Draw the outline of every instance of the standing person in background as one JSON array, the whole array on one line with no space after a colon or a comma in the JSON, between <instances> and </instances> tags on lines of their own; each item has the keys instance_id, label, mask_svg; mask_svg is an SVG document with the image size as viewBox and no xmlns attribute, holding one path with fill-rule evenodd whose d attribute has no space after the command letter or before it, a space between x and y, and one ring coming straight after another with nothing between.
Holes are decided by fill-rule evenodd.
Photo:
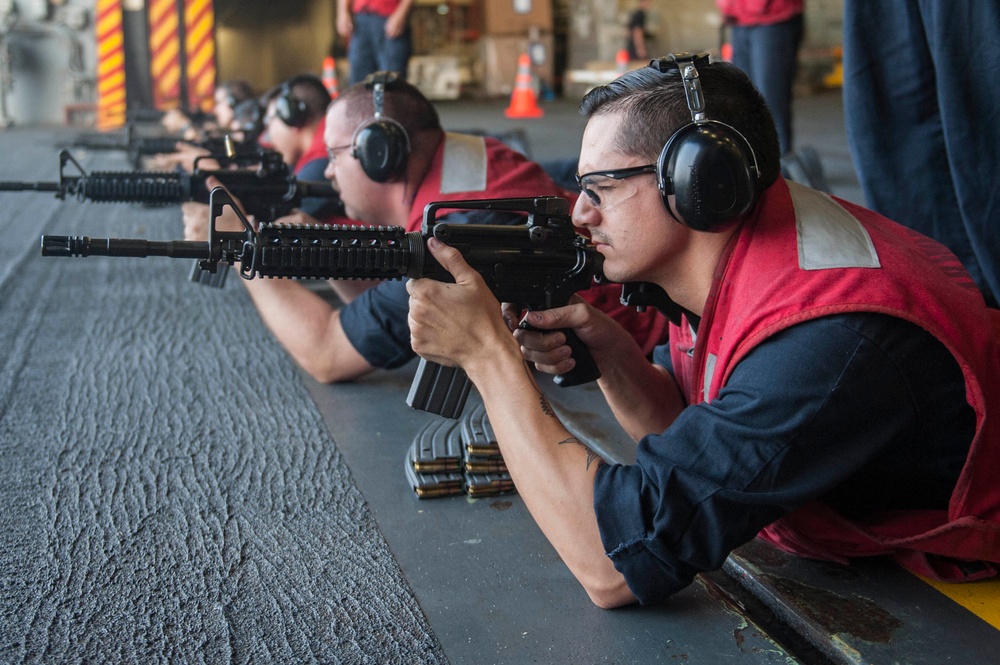
<instances>
[{"instance_id":1,"label":"standing person in background","mask_svg":"<svg viewBox=\"0 0 1000 665\"><path fill-rule=\"evenodd\" d=\"M995 2L962 3L960 10L947 3L928 1L877 3L844 0L844 107L848 140L867 206L941 242L958 256L987 299L995 307L1000 299L1000 148L1000 73L1000 51L996 39L1000 31L1000 5Z\"/></svg>"},{"instance_id":2,"label":"standing person in background","mask_svg":"<svg viewBox=\"0 0 1000 665\"><path fill-rule=\"evenodd\" d=\"M731 26L732 63L745 72L762 94L773 116L778 131L780 150L783 157L793 152L792 113L792 91L797 69L797 53L804 34L804 0L715 0L726 24Z\"/></svg>"},{"instance_id":3,"label":"standing person in background","mask_svg":"<svg viewBox=\"0 0 1000 665\"><path fill-rule=\"evenodd\" d=\"M349 80L351 84L363 81L371 74L377 71L394 71L402 80L406 79L408 62L412 52L412 45L409 24L409 14L413 0L337 0L337 32L344 40L349 40L348 57L350 68Z\"/></svg>"},{"instance_id":4,"label":"standing person in background","mask_svg":"<svg viewBox=\"0 0 1000 665\"><path fill-rule=\"evenodd\" d=\"M640 0L638 7L631 13L626 27L627 33L626 49L630 60L645 60L650 58L647 42L646 26L651 0Z\"/></svg>"}]
</instances>

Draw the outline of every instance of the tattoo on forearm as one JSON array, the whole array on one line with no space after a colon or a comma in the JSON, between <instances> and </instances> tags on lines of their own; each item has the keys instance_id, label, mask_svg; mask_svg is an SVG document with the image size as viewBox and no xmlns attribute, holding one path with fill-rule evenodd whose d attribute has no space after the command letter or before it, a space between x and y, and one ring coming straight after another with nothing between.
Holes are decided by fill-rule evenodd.
<instances>
[{"instance_id":1,"label":"tattoo on forearm","mask_svg":"<svg viewBox=\"0 0 1000 665\"><path fill-rule=\"evenodd\" d=\"M587 451L586 466L588 470L595 461L599 464L604 461L595 453L574 436L568 438L559 442L559 445L570 444L576 444L581 446ZM535 389L539 397L539 403L542 413L553 418L558 418L554 410L551 406L536 384ZM525 364L525 368L533 383L533 378L527 364Z\"/></svg>"},{"instance_id":2,"label":"tattoo on forearm","mask_svg":"<svg viewBox=\"0 0 1000 665\"><path fill-rule=\"evenodd\" d=\"M547 400L543 395L539 394L540 404L541 409L544 414L551 417L555 417L555 412L551 407Z\"/></svg>"},{"instance_id":3,"label":"tattoo on forearm","mask_svg":"<svg viewBox=\"0 0 1000 665\"><path fill-rule=\"evenodd\" d=\"M554 418L557 416L546 398L535 385L535 390L539 397L539 404L543 414ZM534 383L530 370L525 363L525 369L530 379L532 379L532 383Z\"/></svg>"},{"instance_id":4,"label":"tattoo on forearm","mask_svg":"<svg viewBox=\"0 0 1000 665\"><path fill-rule=\"evenodd\" d=\"M600 464L601 458L588 447L580 441L574 436L573 436L559 442L559 445L570 444L576 444L581 446L587 451L586 465L586 469L589 469L592 463L596 461Z\"/></svg>"}]
</instances>

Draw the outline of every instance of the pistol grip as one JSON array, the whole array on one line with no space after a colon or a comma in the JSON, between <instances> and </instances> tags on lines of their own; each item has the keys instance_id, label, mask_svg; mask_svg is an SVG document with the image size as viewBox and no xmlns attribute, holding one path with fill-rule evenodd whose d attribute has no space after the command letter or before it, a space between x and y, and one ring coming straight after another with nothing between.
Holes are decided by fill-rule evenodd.
<instances>
[{"instance_id":1,"label":"pistol grip","mask_svg":"<svg viewBox=\"0 0 1000 665\"><path fill-rule=\"evenodd\" d=\"M572 356L576 362L574 368L567 372L553 376L553 382L560 387L567 387L585 384L600 378L601 373L586 345L582 343L576 334L571 328L561 329L566 337L566 342L572 351Z\"/></svg>"},{"instance_id":2,"label":"pistol grip","mask_svg":"<svg viewBox=\"0 0 1000 665\"><path fill-rule=\"evenodd\" d=\"M447 418L456 419L461 415L472 384L462 368L442 366L421 358L405 402L413 408L440 415Z\"/></svg>"}]
</instances>

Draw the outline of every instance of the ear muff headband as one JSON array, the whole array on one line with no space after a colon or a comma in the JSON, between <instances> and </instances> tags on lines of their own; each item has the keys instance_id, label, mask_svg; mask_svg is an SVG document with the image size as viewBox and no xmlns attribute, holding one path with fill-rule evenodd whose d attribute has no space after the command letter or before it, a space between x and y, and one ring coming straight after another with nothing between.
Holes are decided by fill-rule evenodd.
<instances>
[{"instance_id":1,"label":"ear muff headband","mask_svg":"<svg viewBox=\"0 0 1000 665\"><path fill-rule=\"evenodd\" d=\"M662 72L676 67L680 72L692 121L679 129L666 141L657 161L657 182L664 205L674 219L700 231L712 231L749 212L757 202L756 183L759 172L754 151L745 137L731 125L705 118L704 100L696 64L708 64L708 54L693 55L682 53L651 62L650 66ZM674 195L674 206L670 206L669 195Z\"/></svg>"},{"instance_id":2,"label":"ear muff headband","mask_svg":"<svg viewBox=\"0 0 1000 665\"><path fill-rule=\"evenodd\" d=\"M408 158L410 147L407 133L401 124L383 116L384 94L386 87L397 80L396 74L389 72L377 72L366 78L365 85L373 91L374 116L372 120L360 126L355 130L352 140L352 155L359 161L364 172L374 182L386 182L397 178L403 174Z\"/></svg>"}]
</instances>

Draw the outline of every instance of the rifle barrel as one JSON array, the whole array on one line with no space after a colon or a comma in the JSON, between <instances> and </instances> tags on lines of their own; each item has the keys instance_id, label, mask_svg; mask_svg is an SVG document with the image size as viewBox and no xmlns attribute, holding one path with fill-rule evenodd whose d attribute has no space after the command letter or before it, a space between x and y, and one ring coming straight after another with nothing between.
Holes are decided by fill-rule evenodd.
<instances>
[{"instance_id":1,"label":"rifle barrel","mask_svg":"<svg viewBox=\"0 0 1000 665\"><path fill-rule=\"evenodd\" d=\"M43 235L41 239L42 256L82 257L91 256L144 257L153 256L164 256L174 258L208 259L210 255L209 243L202 241L151 241L142 239L92 238L85 236L71 236Z\"/></svg>"},{"instance_id":2,"label":"rifle barrel","mask_svg":"<svg viewBox=\"0 0 1000 665\"><path fill-rule=\"evenodd\" d=\"M59 192L61 187L59 182L29 182L7 181L0 181L0 191L36 191Z\"/></svg>"}]
</instances>

